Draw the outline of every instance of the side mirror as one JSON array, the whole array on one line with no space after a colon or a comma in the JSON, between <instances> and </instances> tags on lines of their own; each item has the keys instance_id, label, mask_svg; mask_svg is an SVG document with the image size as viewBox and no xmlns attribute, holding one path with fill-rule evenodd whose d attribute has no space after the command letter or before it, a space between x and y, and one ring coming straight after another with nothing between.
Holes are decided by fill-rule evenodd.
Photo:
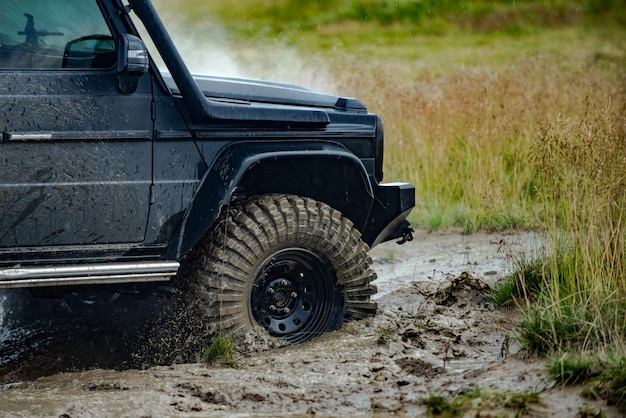
<instances>
[{"instance_id":1,"label":"side mirror","mask_svg":"<svg viewBox=\"0 0 626 418\"><path fill-rule=\"evenodd\" d=\"M66 44L63 55L62 68L87 69L112 69L116 63L115 56L116 49L113 38L107 35L94 34L72 40Z\"/></svg>"},{"instance_id":2,"label":"side mirror","mask_svg":"<svg viewBox=\"0 0 626 418\"><path fill-rule=\"evenodd\" d=\"M127 34L123 34L119 41L118 54L118 87L121 92L127 94L132 93L136 90L138 83L140 77L148 72L149 68L149 63L148 52L142 40L134 35Z\"/></svg>"}]
</instances>

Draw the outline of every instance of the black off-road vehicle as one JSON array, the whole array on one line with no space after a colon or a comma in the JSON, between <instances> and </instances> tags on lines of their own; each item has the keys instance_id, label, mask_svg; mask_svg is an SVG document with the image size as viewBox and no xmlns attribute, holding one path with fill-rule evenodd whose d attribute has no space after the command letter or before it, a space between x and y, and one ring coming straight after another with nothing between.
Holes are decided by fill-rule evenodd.
<instances>
[{"instance_id":1,"label":"black off-road vehicle","mask_svg":"<svg viewBox=\"0 0 626 418\"><path fill-rule=\"evenodd\" d=\"M355 99L316 93L293 85L190 75L150 0L13 0L0 3L0 288L27 287L41 297L57 296L60 290L88 286L167 281L194 283L208 323L229 332L250 330L258 325L272 336L299 343L336 327L341 321L373 315L377 306L369 298L375 292L368 248L390 239L409 240L412 232L405 219L414 205L414 187L406 183L383 184L383 123ZM139 34L147 32L169 72L159 71Z\"/></svg>"}]
</instances>

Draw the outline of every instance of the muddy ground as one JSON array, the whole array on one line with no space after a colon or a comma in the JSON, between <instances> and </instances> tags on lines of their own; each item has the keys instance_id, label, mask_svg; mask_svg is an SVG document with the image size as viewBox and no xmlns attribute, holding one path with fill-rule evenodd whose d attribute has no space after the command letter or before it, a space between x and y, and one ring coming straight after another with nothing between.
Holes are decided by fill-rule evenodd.
<instances>
[{"instance_id":1,"label":"muddy ground","mask_svg":"<svg viewBox=\"0 0 626 418\"><path fill-rule=\"evenodd\" d=\"M237 368L193 362L148 367L137 358L137 342L133 338L168 298L168 289L154 288L146 298L127 302L125 293L108 302L105 295L71 295L59 301L47 302L32 300L23 292L0 293L0 416L101 417L289 416L302 415L331 416L421 416L427 414L423 399L442 394L446 399L478 389L484 394L473 401L469 416L513 416L521 411L530 416L601 416L622 416L602 402L580 398L580 388L559 388L546 378L544 360L522 353L515 339L514 326L520 315L514 307L495 308L488 300L486 285L492 285L511 271L511 258L525 251L528 255L540 247L540 237L534 233L475 234L468 237L451 231L440 233L417 232L415 240L401 247L389 242L372 250L377 279L379 312L376 318L350 323L307 344L237 356ZM512 392L523 394L540 393L539 402L530 401L531 397L511 396Z\"/></svg>"}]
</instances>

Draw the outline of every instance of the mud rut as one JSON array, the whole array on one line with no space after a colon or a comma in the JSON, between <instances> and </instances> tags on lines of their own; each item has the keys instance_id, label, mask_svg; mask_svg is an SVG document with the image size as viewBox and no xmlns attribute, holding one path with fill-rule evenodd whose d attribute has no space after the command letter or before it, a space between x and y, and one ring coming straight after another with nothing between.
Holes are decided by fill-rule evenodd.
<instances>
[{"instance_id":1,"label":"mud rut","mask_svg":"<svg viewBox=\"0 0 626 418\"><path fill-rule=\"evenodd\" d=\"M177 352L174 341L160 346L145 339L146 329L153 329L157 311L170 307L173 299L164 288L144 289L144 300L120 294L113 303L105 303L95 295L78 295L55 302L34 301L22 292L1 293L0 372L0 416L137 416L241 416L313 414L321 415L420 416L426 412L421 399L436 393L447 396L477 388L487 391L542 392L542 401L527 412L532 416L574 416L586 402L573 390L557 390L546 380L541 359L525 358L516 346L512 329L519 315L514 308L494 308L486 298L487 287L508 273L511 255L538 247L538 237L533 234L476 234L468 237L452 232L429 234L421 232L413 242L401 247L388 243L375 248L371 253L378 276L378 316L344 325L339 330L302 345L259 351L267 343L251 340L241 346L246 352L239 356L239 369L193 362L193 354ZM485 416L514 414L516 410L479 403L475 409ZM603 409L607 416L620 416L599 402L589 406ZM27 308L27 315L18 316L16 307ZM187 363L168 365L181 360Z\"/></svg>"}]
</instances>

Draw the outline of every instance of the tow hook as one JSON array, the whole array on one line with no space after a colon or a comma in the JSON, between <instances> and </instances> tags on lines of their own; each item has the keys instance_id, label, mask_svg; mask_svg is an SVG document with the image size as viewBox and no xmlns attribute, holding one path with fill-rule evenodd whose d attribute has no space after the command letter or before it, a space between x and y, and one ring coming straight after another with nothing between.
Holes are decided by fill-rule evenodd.
<instances>
[{"instance_id":1,"label":"tow hook","mask_svg":"<svg viewBox=\"0 0 626 418\"><path fill-rule=\"evenodd\" d=\"M413 241L413 234L414 230L407 221L404 221L404 222L400 229L401 229L401 238L397 241L395 242L399 245L401 245L409 241Z\"/></svg>"}]
</instances>

